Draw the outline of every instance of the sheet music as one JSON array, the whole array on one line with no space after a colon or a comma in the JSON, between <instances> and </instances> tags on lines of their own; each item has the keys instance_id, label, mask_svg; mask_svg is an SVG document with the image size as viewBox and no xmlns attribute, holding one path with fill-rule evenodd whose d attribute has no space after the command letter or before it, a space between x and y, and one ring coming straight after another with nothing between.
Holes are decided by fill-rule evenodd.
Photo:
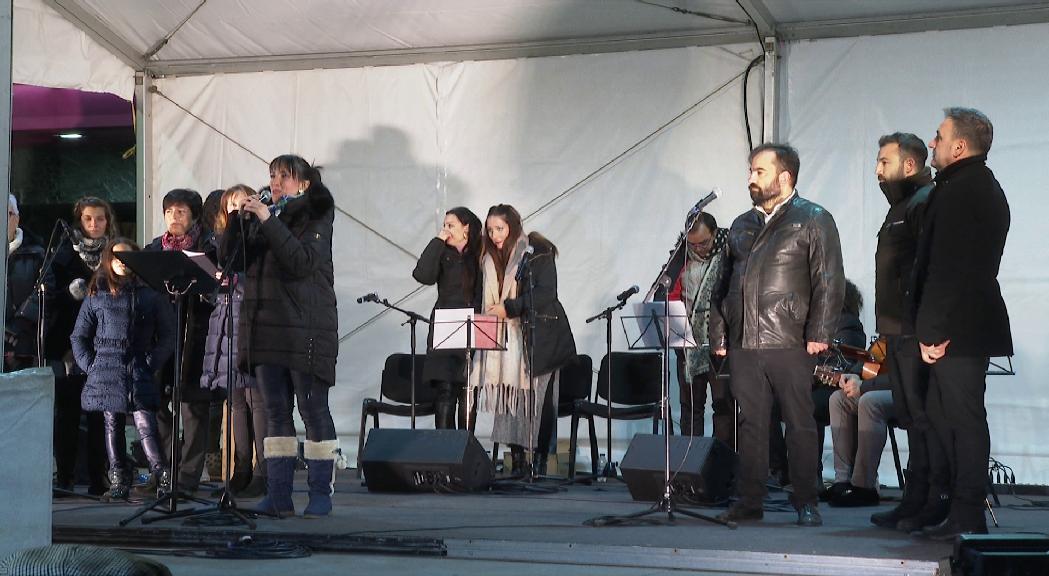
<instances>
[{"instance_id":1,"label":"sheet music","mask_svg":"<svg viewBox=\"0 0 1049 576\"><path fill-rule=\"evenodd\" d=\"M646 348L659 349L663 345L660 336L666 330L665 315L665 302L643 302L632 305L633 316L640 331L639 342ZM670 348L678 349L689 348L696 348L696 343L683 301L673 300L669 302L670 326L670 335L669 340Z\"/></svg>"},{"instance_id":2,"label":"sheet music","mask_svg":"<svg viewBox=\"0 0 1049 576\"><path fill-rule=\"evenodd\" d=\"M434 309L433 328L433 349L438 350L487 349L498 350L502 348L504 322L495 316L478 314L471 308L462 308L458 309ZM467 342L467 331L468 319L473 326L473 336Z\"/></svg>"}]
</instances>

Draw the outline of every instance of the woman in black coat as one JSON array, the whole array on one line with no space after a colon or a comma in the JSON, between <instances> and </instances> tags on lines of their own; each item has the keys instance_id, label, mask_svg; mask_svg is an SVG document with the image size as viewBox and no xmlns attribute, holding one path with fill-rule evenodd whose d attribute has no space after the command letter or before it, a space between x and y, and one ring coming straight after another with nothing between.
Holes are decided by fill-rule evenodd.
<instances>
[{"instance_id":1,"label":"woman in black coat","mask_svg":"<svg viewBox=\"0 0 1049 576\"><path fill-rule=\"evenodd\" d=\"M413 277L422 284L437 285L438 295L433 310L471 308L479 311L481 280L478 268L481 243L481 222L473 212L464 207L455 207L446 213L442 229L436 238L431 240L421 255L413 272ZM439 429L454 428L457 401L459 405L458 427L466 428L465 395L465 353L455 350L434 350L433 333L433 313L431 313L427 356L422 379L436 389L435 416L435 427Z\"/></svg>"},{"instance_id":2,"label":"woman in black coat","mask_svg":"<svg viewBox=\"0 0 1049 576\"><path fill-rule=\"evenodd\" d=\"M68 237L57 247L52 265L52 271L56 288L51 310L52 323L46 336L46 354L56 371L55 394L54 446L56 466L56 488L71 491L74 485L81 415L80 399L86 376L76 365L71 352L70 337L82 302L86 295L88 282L100 263L103 249L119 232L113 208L104 200L94 197L83 197L75 203L73 213L72 238ZM87 493L98 496L106 493L108 486L106 477L107 463L104 442L103 422L100 413L87 413L87 467L90 483Z\"/></svg>"},{"instance_id":3,"label":"woman in black coat","mask_svg":"<svg viewBox=\"0 0 1049 576\"><path fill-rule=\"evenodd\" d=\"M298 156L283 154L269 163L273 207L252 196L242 204L241 211L251 213L254 223L243 231L247 241L245 298L241 312L238 353L239 366L254 373L266 404L268 423L264 448L267 470L267 495L258 509L281 516L295 513L291 496L298 444L292 414L294 398L306 429L304 455L308 465L309 502L303 513L307 518L330 514L338 443L328 401L329 388L334 385L338 342L338 324L332 253L334 198L321 181L320 171ZM223 241L238 242L240 234L230 232Z\"/></svg>"},{"instance_id":4,"label":"woman in black coat","mask_svg":"<svg viewBox=\"0 0 1049 576\"><path fill-rule=\"evenodd\" d=\"M161 295L139 281L130 270L114 257L114 253L139 249L128 239L115 239L103 253L100 267L89 284L88 295L81 308L70 340L73 353L78 365L87 375L81 398L82 407L85 411L102 413L105 423L106 448L109 461L110 500L127 499L132 478L126 456L125 426L127 413L131 412L152 472L161 492L170 491L170 478L157 433L156 412L160 405L160 390L154 374L173 352L175 336L174 318L169 304Z\"/></svg>"}]
</instances>

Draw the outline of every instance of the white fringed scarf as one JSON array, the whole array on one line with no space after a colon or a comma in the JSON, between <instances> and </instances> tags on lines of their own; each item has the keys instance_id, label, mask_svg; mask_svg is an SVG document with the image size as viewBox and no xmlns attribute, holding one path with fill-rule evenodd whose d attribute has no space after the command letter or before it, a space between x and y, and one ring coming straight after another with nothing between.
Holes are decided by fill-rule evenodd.
<instances>
[{"instance_id":1,"label":"white fringed scarf","mask_svg":"<svg viewBox=\"0 0 1049 576\"><path fill-rule=\"evenodd\" d=\"M519 408L527 406L527 392L532 386L527 374L522 326L519 318L507 318L505 328L505 351L483 350L474 355L470 381L470 389L481 388L478 410L500 414L516 414ZM500 292L495 263L490 254L485 254L481 262L483 285L482 312L489 307L517 297L518 289L515 276L523 254L528 245L527 235L522 232L512 251L503 276L502 288Z\"/></svg>"}]
</instances>

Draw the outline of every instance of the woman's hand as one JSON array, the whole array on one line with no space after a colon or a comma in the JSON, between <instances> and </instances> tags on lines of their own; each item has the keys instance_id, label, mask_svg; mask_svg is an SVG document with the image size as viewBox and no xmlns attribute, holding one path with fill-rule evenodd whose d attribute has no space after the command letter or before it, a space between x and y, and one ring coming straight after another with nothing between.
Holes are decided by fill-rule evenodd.
<instances>
[{"instance_id":1,"label":"woman's hand","mask_svg":"<svg viewBox=\"0 0 1049 576\"><path fill-rule=\"evenodd\" d=\"M240 211L251 213L256 215L260 222L265 222L271 215L269 206L263 203L258 196L250 196L243 201L240 206Z\"/></svg>"},{"instance_id":2,"label":"woman's hand","mask_svg":"<svg viewBox=\"0 0 1049 576\"><path fill-rule=\"evenodd\" d=\"M448 230L442 228L442 229L436 237L446 244L452 236Z\"/></svg>"},{"instance_id":3,"label":"woman's hand","mask_svg":"<svg viewBox=\"0 0 1049 576\"><path fill-rule=\"evenodd\" d=\"M496 304L489 307L486 312L488 314L493 315L501 319L507 318L507 315L505 307L503 304Z\"/></svg>"}]
</instances>

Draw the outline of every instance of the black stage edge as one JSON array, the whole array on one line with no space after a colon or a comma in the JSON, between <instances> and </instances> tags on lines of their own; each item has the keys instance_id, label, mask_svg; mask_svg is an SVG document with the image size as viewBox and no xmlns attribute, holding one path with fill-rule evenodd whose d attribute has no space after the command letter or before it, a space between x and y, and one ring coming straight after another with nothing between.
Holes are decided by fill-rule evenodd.
<instances>
[{"instance_id":1,"label":"black stage edge","mask_svg":"<svg viewBox=\"0 0 1049 576\"><path fill-rule=\"evenodd\" d=\"M126 528L65 527L56 525L52 532L53 543L98 545L101 541L108 547L131 548L187 548L198 549L219 547L247 536L257 541L276 541L304 546L315 552L346 554L376 554L444 557L448 554L443 539L402 536L366 536L350 534L332 534L293 532L276 532L241 530L210 530L151 528L142 527Z\"/></svg>"}]
</instances>

